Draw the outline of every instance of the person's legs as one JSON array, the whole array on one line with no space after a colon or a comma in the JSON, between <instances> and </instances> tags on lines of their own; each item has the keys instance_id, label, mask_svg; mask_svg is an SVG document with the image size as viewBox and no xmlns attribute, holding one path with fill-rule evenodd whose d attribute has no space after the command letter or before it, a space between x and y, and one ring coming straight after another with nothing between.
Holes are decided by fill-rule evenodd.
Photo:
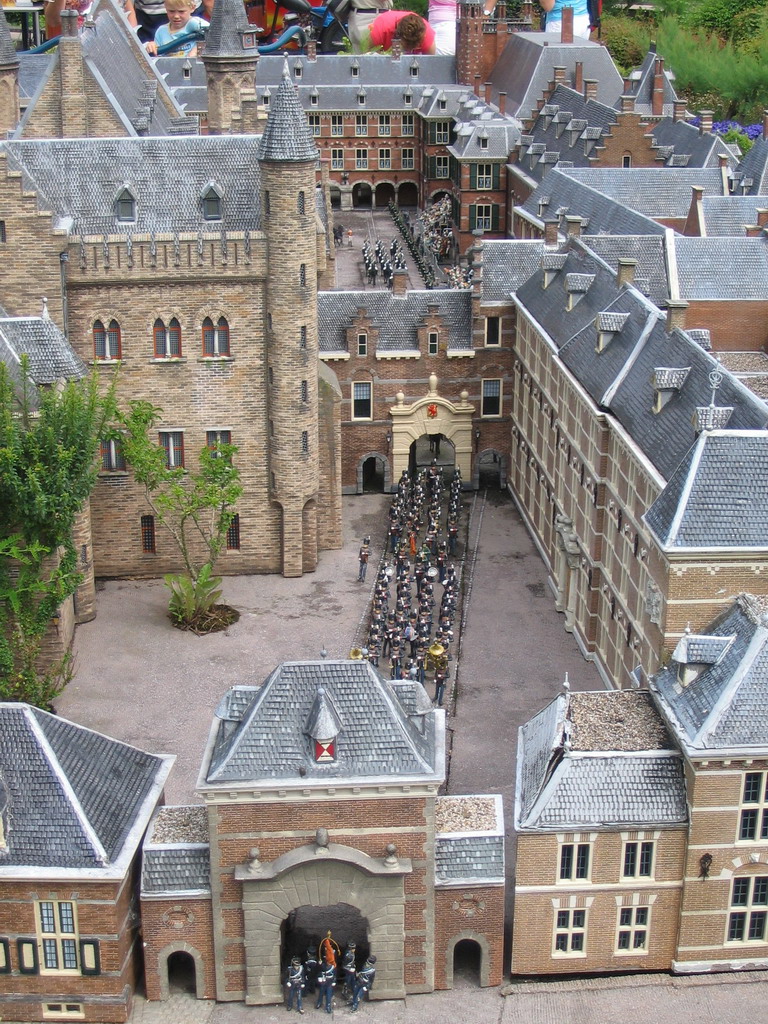
<instances>
[{"instance_id":1,"label":"person's legs","mask_svg":"<svg viewBox=\"0 0 768 1024\"><path fill-rule=\"evenodd\" d=\"M370 26L380 12L377 8L370 10L352 10L349 15L348 22L348 34L352 47L354 53L362 53L362 38L364 33Z\"/></svg>"}]
</instances>

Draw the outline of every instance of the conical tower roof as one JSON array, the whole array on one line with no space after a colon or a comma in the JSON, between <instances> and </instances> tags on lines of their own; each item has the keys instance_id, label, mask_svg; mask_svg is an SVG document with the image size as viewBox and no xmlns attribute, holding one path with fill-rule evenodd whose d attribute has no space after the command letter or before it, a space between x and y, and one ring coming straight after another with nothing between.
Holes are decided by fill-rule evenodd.
<instances>
[{"instance_id":1,"label":"conical tower roof","mask_svg":"<svg viewBox=\"0 0 768 1024\"><path fill-rule=\"evenodd\" d=\"M270 106L270 111L260 147L258 157L260 161L289 162L301 162L316 161L319 155L296 91L290 79L287 60L284 64L281 82Z\"/></svg>"},{"instance_id":2,"label":"conical tower roof","mask_svg":"<svg viewBox=\"0 0 768 1024\"><path fill-rule=\"evenodd\" d=\"M205 57L240 57L246 55L251 59L256 59L256 52L243 50L241 33L247 32L250 28L242 0L216 0L211 17L210 26L206 33L205 46L203 53Z\"/></svg>"},{"instance_id":3,"label":"conical tower roof","mask_svg":"<svg viewBox=\"0 0 768 1024\"><path fill-rule=\"evenodd\" d=\"M4 11L0 10L0 67L5 67L18 66L20 62L12 41L9 28L6 19Z\"/></svg>"}]
</instances>

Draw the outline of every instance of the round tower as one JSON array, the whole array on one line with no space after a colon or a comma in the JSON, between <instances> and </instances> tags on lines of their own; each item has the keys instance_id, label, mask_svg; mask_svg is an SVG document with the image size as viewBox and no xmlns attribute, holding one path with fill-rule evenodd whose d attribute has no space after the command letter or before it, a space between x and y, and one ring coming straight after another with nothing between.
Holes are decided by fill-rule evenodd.
<instances>
[{"instance_id":1,"label":"round tower","mask_svg":"<svg viewBox=\"0 0 768 1024\"><path fill-rule=\"evenodd\" d=\"M255 73L258 60L257 37L253 26L249 25L242 0L217 0L214 6L201 57L206 70L208 105L207 118L209 135L243 133L243 99L250 98L255 99Z\"/></svg>"},{"instance_id":2,"label":"round tower","mask_svg":"<svg viewBox=\"0 0 768 1024\"><path fill-rule=\"evenodd\" d=\"M316 227L315 190L318 153L286 65L281 82L274 97L259 151L262 220L267 242L267 274L265 298L268 374L267 404L270 498L282 508L282 552L284 576L297 576L316 567L317 555L317 503L319 487L318 413L317 234Z\"/></svg>"},{"instance_id":3,"label":"round tower","mask_svg":"<svg viewBox=\"0 0 768 1024\"><path fill-rule=\"evenodd\" d=\"M13 45L4 12L0 11L0 135L4 136L15 129L18 123L20 115L18 78L20 61Z\"/></svg>"}]
</instances>

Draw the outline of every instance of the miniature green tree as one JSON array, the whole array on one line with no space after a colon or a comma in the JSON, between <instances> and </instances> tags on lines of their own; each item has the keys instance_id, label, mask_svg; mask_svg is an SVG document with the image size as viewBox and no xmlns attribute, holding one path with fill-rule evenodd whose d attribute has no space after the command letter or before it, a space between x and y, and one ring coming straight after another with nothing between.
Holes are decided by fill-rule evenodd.
<instances>
[{"instance_id":1,"label":"miniature green tree","mask_svg":"<svg viewBox=\"0 0 768 1024\"><path fill-rule=\"evenodd\" d=\"M198 470L168 466L165 452L149 434L159 421L162 410L145 401L130 401L127 413L118 415L119 435L125 457L138 483L144 487L146 499L156 518L169 532L181 554L187 574L168 574L163 578L171 591L170 614L176 625L202 632L217 626L213 610L221 595L221 576L213 576L213 568L226 542L226 536L234 515L234 506L243 492L239 471L232 462L238 447L222 443L201 449Z\"/></svg>"},{"instance_id":2,"label":"miniature green tree","mask_svg":"<svg viewBox=\"0 0 768 1024\"><path fill-rule=\"evenodd\" d=\"M0 699L24 701L46 708L72 676L71 652L43 667L40 656L45 633L62 603L74 592L81 581L72 535L74 524L96 481L98 445L113 412L112 393L100 398L98 379L94 376L85 381L69 381L62 386L38 389L31 379L27 360L23 357L19 382L12 379L5 365L0 363Z\"/></svg>"}]
</instances>

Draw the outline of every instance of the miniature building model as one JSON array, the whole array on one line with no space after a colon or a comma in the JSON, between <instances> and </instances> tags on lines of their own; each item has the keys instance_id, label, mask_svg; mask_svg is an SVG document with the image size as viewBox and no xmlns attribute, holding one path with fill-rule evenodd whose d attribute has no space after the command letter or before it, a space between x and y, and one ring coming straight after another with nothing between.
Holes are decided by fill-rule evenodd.
<instances>
[{"instance_id":1,"label":"miniature building model","mask_svg":"<svg viewBox=\"0 0 768 1024\"><path fill-rule=\"evenodd\" d=\"M138 907L136 901L140 842L158 802L174 758L150 755L27 705L0 703L0 976L0 1011L4 1019L35 1021L66 1018L97 1022L128 1020L141 961L138 949Z\"/></svg>"},{"instance_id":2,"label":"miniature building model","mask_svg":"<svg viewBox=\"0 0 768 1024\"><path fill-rule=\"evenodd\" d=\"M168 991L169 958L183 952L195 966L198 996L225 1001L273 1003L281 999L281 971L289 957L317 945L328 929L342 946L354 939L359 953L377 955L377 979L372 998L394 998L451 986L454 946L467 939L479 946L482 984L501 981L504 875L502 810L498 797L437 798L444 775L444 712L433 708L420 683L385 681L367 661L326 661L281 664L260 688L235 687L217 709L197 788L206 805L204 816L195 808L161 809L146 843L142 887L142 911L148 996L161 999Z\"/></svg>"}]
</instances>

